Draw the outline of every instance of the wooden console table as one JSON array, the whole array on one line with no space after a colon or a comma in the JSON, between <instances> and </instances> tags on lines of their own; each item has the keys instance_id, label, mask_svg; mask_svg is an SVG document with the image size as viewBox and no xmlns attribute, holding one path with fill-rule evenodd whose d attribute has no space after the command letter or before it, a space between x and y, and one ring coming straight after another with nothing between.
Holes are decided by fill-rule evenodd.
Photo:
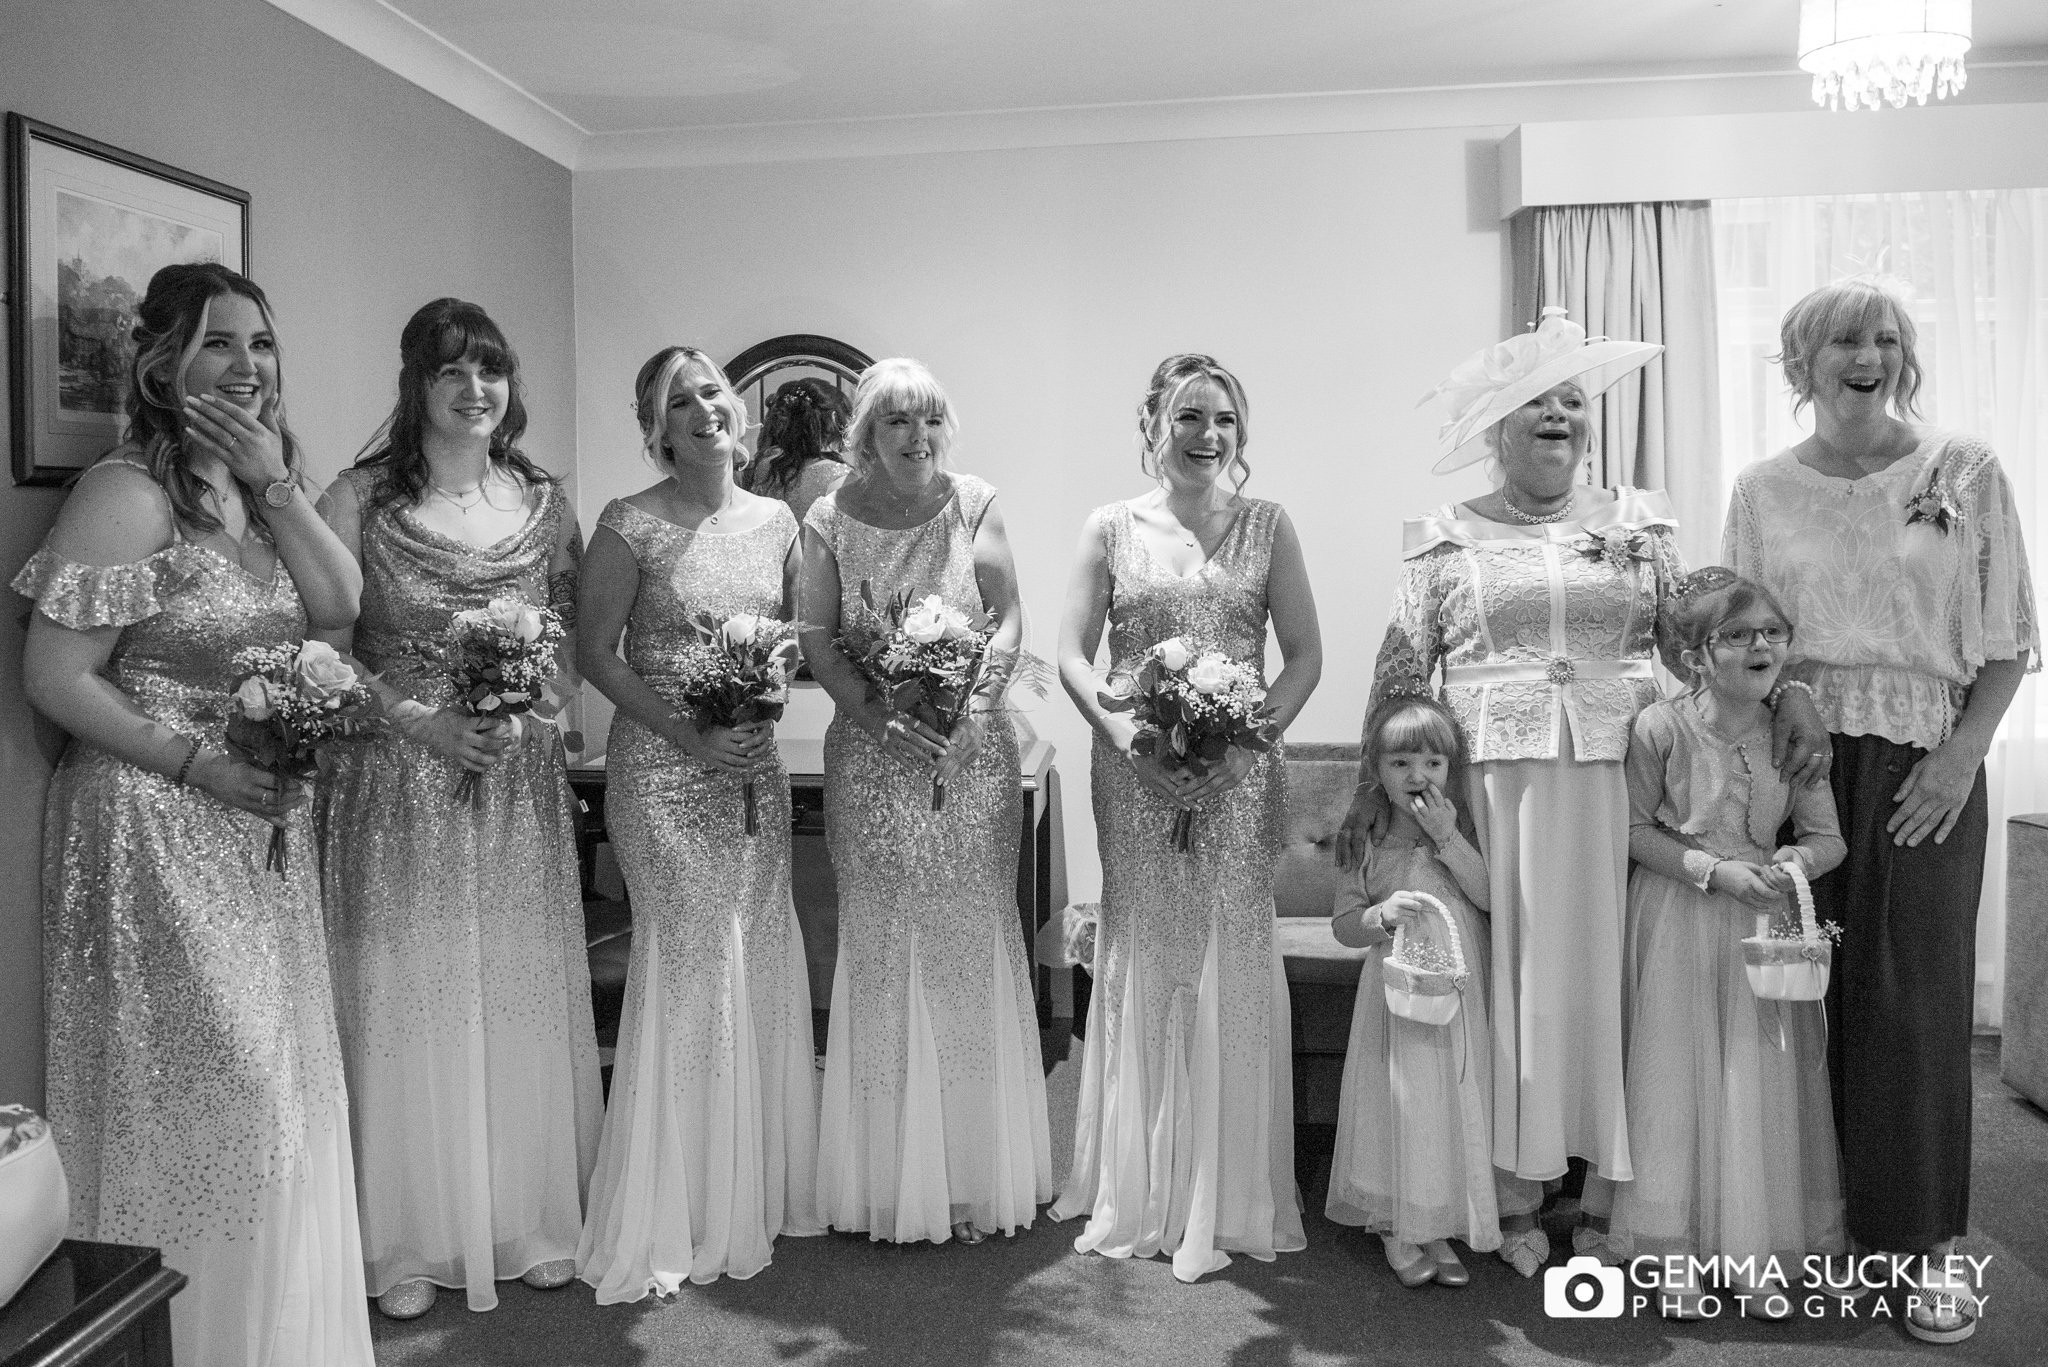
<instances>
[{"instance_id":1,"label":"wooden console table","mask_svg":"<svg viewBox=\"0 0 2048 1367\"><path fill-rule=\"evenodd\" d=\"M0 1367L171 1367L170 1298L187 1284L185 1275L162 1266L160 1252L149 1248L66 1240L0 1312Z\"/></svg>"}]
</instances>

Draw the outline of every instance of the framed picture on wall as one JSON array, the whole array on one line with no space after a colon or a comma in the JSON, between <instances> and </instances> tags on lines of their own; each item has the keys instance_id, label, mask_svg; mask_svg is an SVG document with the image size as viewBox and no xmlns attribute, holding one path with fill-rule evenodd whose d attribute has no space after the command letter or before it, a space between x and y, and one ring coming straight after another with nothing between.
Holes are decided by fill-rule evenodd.
<instances>
[{"instance_id":1,"label":"framed picture on wall","mask_svg":"<svg viewBox=\"0 0 2048 1367\"><path fill-rule=\"evenodd\" d=\"M249 270L248 193L11 112L7 114L7 281L13 474L18 484L61 484L119 441L124 423L125 392L135 311L154 271L168 264L214 260L244 274Z\"/></svg>"}]
</instances>

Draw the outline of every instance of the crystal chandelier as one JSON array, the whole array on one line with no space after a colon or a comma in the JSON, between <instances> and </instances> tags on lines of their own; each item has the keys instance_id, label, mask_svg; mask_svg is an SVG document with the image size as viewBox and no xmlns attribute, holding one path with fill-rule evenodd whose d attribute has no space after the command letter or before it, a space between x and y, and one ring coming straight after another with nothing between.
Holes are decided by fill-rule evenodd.
<instances>
[{"instance_id":1,"label":"crystal chandelier","mask_svg":"<svg viewBox=\"0 0 2048 1367\"><path fill-rule=\"evenodd\" d=\"M1930 94L1943 99L1962 90L1966 80L1963 59L1971 44L1971 0L1802 0L1798 65L1814 75L1814 101L1829 108L1878 108L1881 99L1898 109L1911 99L1924 106Z\"/></svg>"}]
</instances>

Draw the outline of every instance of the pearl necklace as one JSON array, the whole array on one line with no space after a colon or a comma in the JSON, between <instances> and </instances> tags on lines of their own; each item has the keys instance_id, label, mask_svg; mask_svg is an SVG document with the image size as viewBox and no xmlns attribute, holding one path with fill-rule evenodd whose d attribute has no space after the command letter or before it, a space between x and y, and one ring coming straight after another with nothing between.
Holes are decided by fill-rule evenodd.
<instances>
[{"instance_id":1,"label":"pearl necklace","mask_svg":"<svg viewBox=\"0 0 2048 1367\"><path fill-rule=\"evenodd\" d=\"M1561 523L1572 517L1574 499L1568 496L1564 505L1555 512L1546 514L1535 514L1528 512L1516 505L1504 484L1501 491L1502 503L1511 520L1526 525L1540 525Z\"/></svg>"}]
</instances>

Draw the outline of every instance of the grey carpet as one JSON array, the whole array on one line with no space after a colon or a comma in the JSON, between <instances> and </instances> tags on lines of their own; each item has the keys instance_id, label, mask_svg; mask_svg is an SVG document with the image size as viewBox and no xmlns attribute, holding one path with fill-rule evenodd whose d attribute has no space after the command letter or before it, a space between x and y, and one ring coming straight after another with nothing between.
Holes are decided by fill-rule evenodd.
<instances>
[{"instance_id":1,"label":"grey carpet","mask_svg":"<svg viewBox=\"0 0 2048 1367\"><path fill-rule=\"evenodd\" d=\"M1972 1236L1965 1251L1990 1258L1986 1317L1973 1340L1945 1349L1917 1343L1866 1297L1858 1317L1672 1324L1651 1314L1610 1320L1552 1320L1544 1315L1541 1277L1526 1282L1493 1257L1473 1258L1471 1287L1402 1289L1385 1266L1376 1239L1321 1218L1323 1171L1314 1172L1305 1192L1309 1248L1266 1265L1244 1258L1194 1287L1176 1283L1165 1260L1120 1262L1071 1252L1076 1225L1040 1220L1030 1232L972 1247L890 1247L847 1236L781 1240L773 1265L751 1281L685 1287L671 1300L598 1308L587 1286L537 1293L516 1282L501 1284L498 1310L473 1315L449 1292L426 1318L400 1325L374 1318L379 1363L559 1367L694 1364L776 1367L819 1364L1230 1364L1234 1367L1341 1364L1593 1364L1599 1367L1682 1367L1715 1364L1875 1367L1900 1360L1998 1365L2048 1363L2048 1117L1998 1082L1995 1038L1978 1041ZM1056 1173L1065 1173L1079 1052L1049 1077Z\"/></svg>"}]
</instances>

